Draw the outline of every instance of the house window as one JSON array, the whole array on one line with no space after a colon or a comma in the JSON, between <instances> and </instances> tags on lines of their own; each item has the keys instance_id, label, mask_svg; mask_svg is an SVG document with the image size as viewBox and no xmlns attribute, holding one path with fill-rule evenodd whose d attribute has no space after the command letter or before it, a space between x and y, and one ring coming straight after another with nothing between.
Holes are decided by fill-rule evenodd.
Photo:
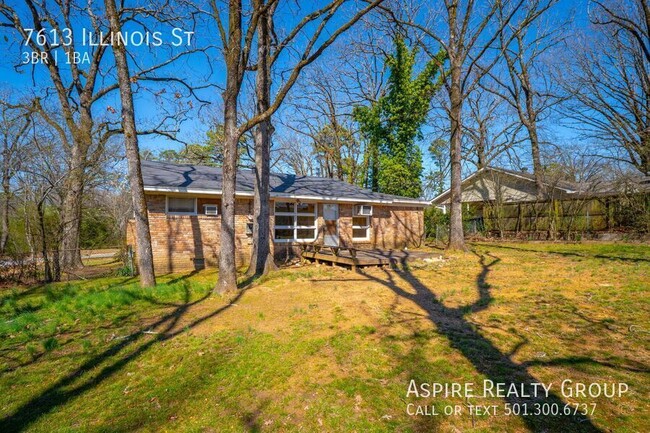
<instances>
[{"instance_id":1,"label":"house window","mask_svg":"<svg viewBox=\"0 0 650 433\"><path fill-rule=\"evenodd\" d=\"M353 240L360 241L366 241L370 239L370 224L372 212L372 206L368 205L356 205L354 208L354 213L352 221Z\"/></svg>"},{"instance_id":2,"label":"house window","mask_svg":"<svg viewBox=\"0 0 650 433\"><path fill-rule=\"evenodd\" d=\"M205 204L203 205L204 213L205 215L214 216L218 216L218 205L214 204Z\"/></svg>"},{"instance_id":3,"label":"house window","mask_svg":"<svg viewBox=\"0 0 650 433\"><path fill-rule=\"evenodd\" d=\"M191 215L197 213L196 206L196 198L174 197L167 197L167 214L187 214Z\"/></svg>"},{"instance_id":4,"label":"house window","mask_svg":"<svg viewBox=\"0 0 650 433\"><path fill-rule=\"evenodd\" d=\"M316 239L317 227L317 205L313 203L275 202L274 206L275 214L275 223L274 238L276 242L307 241L312 241Z\"/></svg>"},{"instance_id":5,"label":"house window","mask_svg":"<svg viewBox=\"0 0 650 433\"><path fill-rule=\"evenodd\" d=\"M354 214L360 216L371 216L372 214L372 206L370 205L355 205L354 210Z\"/></svg>"},{"instance_id":6,"label":"house window","mask_svg":"<svg viewBox=\"0 0 650 433\"><path fill-rule=\"evenodd\" d=\"M353 236L353 240L369 240L370 218L369 216L354 216L352 223Z\"/></svg>"}]
</instances>

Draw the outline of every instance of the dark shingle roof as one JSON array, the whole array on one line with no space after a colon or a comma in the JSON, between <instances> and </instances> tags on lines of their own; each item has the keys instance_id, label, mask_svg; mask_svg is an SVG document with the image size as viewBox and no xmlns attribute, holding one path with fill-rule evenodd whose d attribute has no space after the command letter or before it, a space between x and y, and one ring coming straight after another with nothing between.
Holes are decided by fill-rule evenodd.
<instances>
[{"instance_id":1,"label":"dark shingle roof","mask_svg":"<svg viewBox=\"0 0 650 433\"><path fill-rule=\"evenodd\" d=\"M272 173L270 177L271 195L275 197L297 197L322 198L330 200L356 201L363 202L378 202L427 205L427 201L373 192L336 179L308 176L299 176L288 174ZM177 191L182 192L188 190L195 192L220 192L222 188L223 177L221 168L188 164L178 164L154 161L141 161L142 172L145 190L154 191ZM237 171L236 186L236 193L242 195L252 195L254 187L255 175L253 171L241 169Z\"/></svg>"}]
</instances>

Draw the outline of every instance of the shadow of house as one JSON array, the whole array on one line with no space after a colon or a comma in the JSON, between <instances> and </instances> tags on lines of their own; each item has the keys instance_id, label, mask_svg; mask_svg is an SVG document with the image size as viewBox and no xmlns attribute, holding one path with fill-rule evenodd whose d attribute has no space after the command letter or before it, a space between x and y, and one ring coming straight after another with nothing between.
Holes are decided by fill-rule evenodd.
<instances>
[{"instance_id":1,"label":"shadow of house","mask_svg":"<svg viewBox=\"0 0 650 433\"><path fill-rule=\"evenodd\" d=\"M405 245L414 245L415 247L419 247L423 244L424 236L424 223L422 219L409 212L399 211L394 211L397 226L395 230L397 238L394 240L394 244L398 242L400 238L405 240ZM412 220L417 217L417 221L412 221Z\"/></svg>"},{"instance_id":2,"label":"shadow of house","mask_svg":"<svg viewBox=\"0 0 650 433\"><path fill-rule=\"evenodd\" d=\"M205 269L205 259L203 246L204 244L202 237L200 224L197 216L191 216L190 221L192 230L192 234L194 257L192 258L194 266L194 271Z\"/></svg>"},{"instance_id":3,"label":"shadow of house","mask_svg":"<svg viewBox=\"0 0 650 433\"><path fill-rule=\"evenodd\" d=\"M528 365L518 363L512 360L513 353L507 354L503 353L489 340L485 337L465 318L465 314L478 312L488 308L493 299L490 292L491 285L486 281L491 268L500 261L499 257L487 254L492 259L488 264L484 255L479 256L480 272L476 278L476 283L479 299L472 304L456 308L447 307L416 277L409 270L391 272L384 270L385 279L362 272L368 278L390 289L397 295L416 304L425 312L429 321L436 326L438 332L447 338L451 347L464 356L474 367L476 371L495 383L504 383L507 390L512 384L519 389L522 385L528 395L535 395L533 385L540 382L528 370ZM535 432L602 432L587 417L579 415L575 416L548 416L522 415L521 418L529 430ZM548 397L539 394L535 400L528 400L513 396L505 397L506 402L514 404L542 404L555 405L562 410L566 404L558 394L549 391ZM407 291L400 287L394 277L398 277L415 292Z\"/></svg>"}]
</instances>

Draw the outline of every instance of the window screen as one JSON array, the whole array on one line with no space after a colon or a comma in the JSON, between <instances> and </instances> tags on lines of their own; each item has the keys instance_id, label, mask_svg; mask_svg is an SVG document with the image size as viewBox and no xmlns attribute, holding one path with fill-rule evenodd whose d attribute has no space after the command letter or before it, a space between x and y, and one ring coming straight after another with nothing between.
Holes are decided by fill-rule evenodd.
<instances>
[{"instance_id":1,"label":"window screen","mask_svg":"<svg viewBox=\"0 0 650 433\"><path fill-rule=\"evenodd\" d=\"M370 216L354 216L352 220L353 236L353 240L368 240L370 232Z\"/></svg>"},{"instance_id":2,"label":"window screen","mask_svg":"<svg viewBox=\"0 0 650 433\"><path fill-rule=\"evenodd\" d=\"M195 209L196 199L194 198L168 197L167 206L167 211L170 213L195 213Z\"/></svg>"},{"instance_id":3,"label":"window screen","mask_svg":"<svg viewBox=\"0 0 650 433\"><path fill-rule=\"evenodd\" d=\"M274 239L281 242L300 241L312 241L316 238L317 228L317 204L311 203L275 202L275 224Z\"/></svg>"}]
</instances>

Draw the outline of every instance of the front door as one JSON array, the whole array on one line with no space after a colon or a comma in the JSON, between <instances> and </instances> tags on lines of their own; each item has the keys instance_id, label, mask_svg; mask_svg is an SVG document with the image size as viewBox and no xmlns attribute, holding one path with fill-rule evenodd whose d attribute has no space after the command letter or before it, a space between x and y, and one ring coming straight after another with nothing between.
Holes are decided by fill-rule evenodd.
<instances>
[{"instance_id":1,"label":"front door","mask_svg":"<svg viewBox=\"0 0 650 433\"><path fill-rule=\"evenodd\" d=\"M323 204L324 233L324 242L323 242L325 246L338 247L339 243L338 222L339 212L338 204Z\"/></svg>"}]
</instances>

